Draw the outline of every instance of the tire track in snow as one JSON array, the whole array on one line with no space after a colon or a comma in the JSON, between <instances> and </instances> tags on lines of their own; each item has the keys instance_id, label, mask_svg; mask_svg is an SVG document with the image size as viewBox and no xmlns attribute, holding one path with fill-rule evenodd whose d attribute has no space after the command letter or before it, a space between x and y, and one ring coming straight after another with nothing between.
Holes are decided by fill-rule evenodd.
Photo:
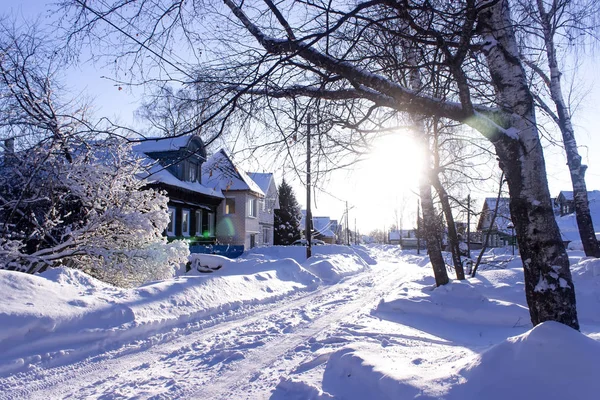
<instances>
[{"instance_id":1,"label":"tire track in snow","mask_svg":"<svg viewBox=\"0 0 600 400\"><path fill-rule=\"evenodd\" d=\"M301 345L309 342L319 335L329 330L335 330L340 321L375 304L379 299L391 289L399 284L399 279L392 279L388 276L376 278L376 272L371 272L372 285L363 285L362 290L358 291L352 300L346 302L330 301L324 304L340 304L335 308L322 313L308 324L266 343L262 346L248 352L244 359L237 361L235 367L226 371L222 371L206 385L199 388L188 387L172 393L173 398L206 398L210 399L255 398L263 398L275 388L281 375L288 373L303 360L298 360L294 363L287 363L283 366L281 361L291 354ZM267 377L267 383L261 382L261 376L273 370L276 376ZM393 269L398 269L396 264Z\"/></svg>"}]
</instances>

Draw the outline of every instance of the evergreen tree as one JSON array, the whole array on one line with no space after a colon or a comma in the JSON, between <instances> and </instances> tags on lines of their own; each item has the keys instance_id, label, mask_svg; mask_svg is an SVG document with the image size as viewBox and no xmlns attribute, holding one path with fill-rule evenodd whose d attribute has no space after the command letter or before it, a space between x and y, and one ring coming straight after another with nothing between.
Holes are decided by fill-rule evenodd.
<instances>
[{"instance_id":1,"label":"evergreen tree","mask_svg":"<svg viewBox=\"0 0 600 400\"><path fill-rule=\"evenodd\" d=\"M296 240L300 239L300 224L301 216L300 207L291 186L285 180L284 179L278 189L279 195L280 208L275 210L274 219L274 245L288 245L292 243Z\"/></svg>"}]
</instances>

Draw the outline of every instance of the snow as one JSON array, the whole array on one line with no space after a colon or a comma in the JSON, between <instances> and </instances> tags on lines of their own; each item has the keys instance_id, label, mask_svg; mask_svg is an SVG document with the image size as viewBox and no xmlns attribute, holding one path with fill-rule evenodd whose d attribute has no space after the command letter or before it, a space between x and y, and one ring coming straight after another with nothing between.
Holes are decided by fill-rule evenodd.
<instances>
[{"instance_id":1,"label":"snow","mask_svg":"<svg viewBox=\"0 0 600 400\"><path fill-rule=\"evenodd\" d=\"M600 200L600 190L591 190L593 191L588 191L587 196L588 194L588 201L595 201ZM574 199L573 195L574 191L561 191L559 195L562 194L565 198L565 200L571 201Z\"/></svg>"},{"instance_id":2,"label":"snow","mask_svg":"<svg viewBox=\"0 0 600 400\"><path fill-rule=\"evenodd\" d=\"M209 187L198 182L183 181L177 178L161 165L157 162L148 158L145 165L148 165L147 174L140 177L151 183L160 182L171 186L180 188L201 194L219 198L225 198L219 188L215 188Z\"/></svg>"},{"instance_id":3,"label":"snow","mask_svg":"<svg viewBox=\"0 0 600 400\"><path fill-rule=\"evenodd\" d=\"M235 260L215 255L193 254L190 272L180 271L177 277L129 289L115 288L74 269L57 268L36 275L0 270L0 398L134 398L371 399L573 399L595 399L600 391L600 382L594 375L600 364L600 260L587 258L577 251L570 253L582 333L552 321L531 327L524 291L523 273L518 256L512 256L509 248L487 252L477 277L436 288L428 258L413 251L403 251L397 246L346 246L326 245L313 247L313 256L307 260L304 246L279 246L254 248Z\"/></svg>"},{"instance_id":4,"label":"snow","mask_svg":"<svg viewBox=\"0 0 600 400\"><path fill-rule=\"evenodd\" d=\"M184 135L184 136L168 138L149 138L138 144L133 147L133 151L140 153L150 153L154 152L175 151L187 146L190 140L194 136L190 135Z\"/></svg>"},{"instance_id":5,"label":"snow","mask_svg":"<svg viewBox=\"0 0 600 400\"><path fill-rule=\"evenodd\" d=\"M214 189L226 192L230 190L248 190L264 197L265 193L261 189L258 184L247 175L243 170L239 169L222 148L210 157L202 166L202 181L205 185Z\"/></svg>"},{"instance_id":6,"label":"snow","mask_svg":"<svg viewBox=\"0 0 600 400\"><path fill-rule=\"evenodd\" d=\"M270 185L273 178L273 174L271 173L265 173L249 172L248 174L251 179L257 184L262 191L265 195L268 191Z\"/></svg>"},{"instance_id":7,"label":"snow","mask_svg":"<svg viewBox=\"0 0 600 400\"><path fill-rule=\"evenodd\" d=\"M582 250L583 246L579 234L575 213L573 213L556 218L563 240L569 241L568 248L571 250ZM600 191L588 191L589 201L589 206L593 224L595 229L599 229L600 225ZM572 199L572 192L562 191L563 194L570 194ZM600 232L596 232L596 236L600 238Z\"/></svg>"}]
</instances>

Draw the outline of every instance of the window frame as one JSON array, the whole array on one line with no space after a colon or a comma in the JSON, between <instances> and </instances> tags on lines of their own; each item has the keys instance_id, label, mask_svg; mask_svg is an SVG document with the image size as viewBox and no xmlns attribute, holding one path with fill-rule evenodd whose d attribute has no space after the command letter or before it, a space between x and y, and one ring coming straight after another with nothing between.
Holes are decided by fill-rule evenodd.
<instances>
[{"instance_id":1,"label":"window frame","mask_svg":"<svg viewBox=\"0 0 600 400\"><path fill-rule=\"evenodd\" d=\"M167 236L176 236L176 219L177 221L176 214L176 208L174 207L169 206L168 208L169 218L169 222L166 228L166 232ZM169 225L171 228L171 230L169 230Z\"/></svg>"},{"instance_id":2,"label":"window frame","mask_svg":"<svg viewBox=\"0 0 600 400\"><path fill-rule=\"evenodd\" d=\"M182 236L187 237L191 236L190 235L190 225L191 219L190 221L191 214L191 210L189 209L182 209L181 228ZM184 226L184 222L186 222L185 228Z\"/></svg>"},{"instance_id":3,"label":"window frame","mask_svg":"<svg viewBox=\"0 0 600 400\"><path fill-rule=\"evenodd\" d=\"M252 197L250 197L249 199L248 197L247 208L247 216L251 218L257 218L258 216L257 203L257 199Z\"/></svg>"},{"instance_id":4,"label":"window frame","mask_svg":"<svg viewBox=\"0 0 600 400\"><path fill-rule=\"evenodd\" d=\"M197 181L198 179L198 174L197 165L192 163L189 163L188 166L188 181L193 182Z\"/></svg>"},{"instance_id":5,"label":"window frame","mask_svg":"<svg viewBox=\"0 0 600 400\"><path fill-rule=\"evenodd\" d=\"M233 197L227 197L225 198L224 207L224 214L227 215L235 215L236 211L236 199ZM232 202L233 208L232 206L233 210L231 211L230 203L229 205L228 202Z\"/></svg>"}]
</instances>

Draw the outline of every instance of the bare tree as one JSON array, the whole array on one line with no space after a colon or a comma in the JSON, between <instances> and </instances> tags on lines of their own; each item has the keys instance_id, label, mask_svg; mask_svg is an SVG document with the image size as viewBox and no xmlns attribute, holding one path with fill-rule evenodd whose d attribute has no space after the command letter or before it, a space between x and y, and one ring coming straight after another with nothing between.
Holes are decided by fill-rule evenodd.
<instances>
[{"instance_id":1,"label":"bare tree","mask_svg":"<svg viewBox=\"0 0 600 400\"><path fill-rule=\"evenodd\" d=\"M0 169L0 268L35 273L50 267L62 265L82 269L112 284L127 286L172 276L189 252L185 243L167 243L162 234L168 223L167 196L147 187L141 176L146 170L147 162L134 156L128 144L112 136L114 132L99 128L106 124L89 122L85 105L61 100L65 94L57 83L59 72L57 65L58 54L33 27L24 27L22 31L13 26L0 23L0 133L6 144Z\"/></svg>"},{"instance_id":2,"label":"bare tree","mask_svg":"<svg viewBox=\"0 0 600 400\"><path fill-rule=\"evenodd\" d=\"M469 126L484 135L493 145L510 190L511 212L524 265L527 298L533 324L554 320L578 329L574 290L567 254L554 219L536 116L534 100L521 59L508 0L420 1L373 0L354 4L326 2L291 2L276 5L269 0L238 3L233 0L224 0L224 7L209 3L173 1L165 8L152 1L139 2L127 9L128 1L120 0L94 5L82 0L64 0L72 8L74 32L89 32L103 23L113 33L120 33L133 53L133 62L142 62L144 54L163 69L179 69L184 63L173 64L163 46L176 46L178 41L168 44L167 37L180 31L191 44L189 17L211 15L211 31L202 30L209 37L204 43L218 43L214 59L205 54L208 63L200 60L193 70L195 81L221 82L223 106L214 115L225 115L236 108L247 116L259 113L279 98L279 104L293 104L300 99L318 99L329 104L330 120L348 128L338 147L364 141L360 128L377 126L381 121L403 112L424 117L446 118ZM440 72L451 84L452 96L444 100L433 96L431 76L428 72L432 65L441 68ZM407 64L401 41L409 41L419 52L417 65ZM419 69L423 78L421 89L413 89L407 79L412 69ZM396 40L380 49L376 40L384 31ZM385 68L379 61L380 50L388 51ZM404 25L410 27L409 33L403 30Z\"/></svg>"},{"instance_id":3,"label":"bare tree","mask_svg":"<svg viewBox=\"0 0 600 400\"><path fill-rule=\"evenodd\" d=\"M582 158L579 153L572 120L572 113L568 104L564 97L561 80L562 70L559 61L559 47L569 48L586 38L593 37L600 26L600 21L594 20L600 12L600 3L592 1L557 0L547 1L537 0L533 2L517 1L517 13L520 18L519 25L524 32L521 43L521 54L526 64L541 81L541 86L545 89L535 96L536 101L543 112L547 114L558 127L562 135L562 140L566 153L568 166L572 183L574 205L577 224L586 256L600 257L600 246L596 238L589 207L585 174L587 166L582 163ZM546 101L544 95L545 91L553 107Z\"/></svg>"}]
</instances>

